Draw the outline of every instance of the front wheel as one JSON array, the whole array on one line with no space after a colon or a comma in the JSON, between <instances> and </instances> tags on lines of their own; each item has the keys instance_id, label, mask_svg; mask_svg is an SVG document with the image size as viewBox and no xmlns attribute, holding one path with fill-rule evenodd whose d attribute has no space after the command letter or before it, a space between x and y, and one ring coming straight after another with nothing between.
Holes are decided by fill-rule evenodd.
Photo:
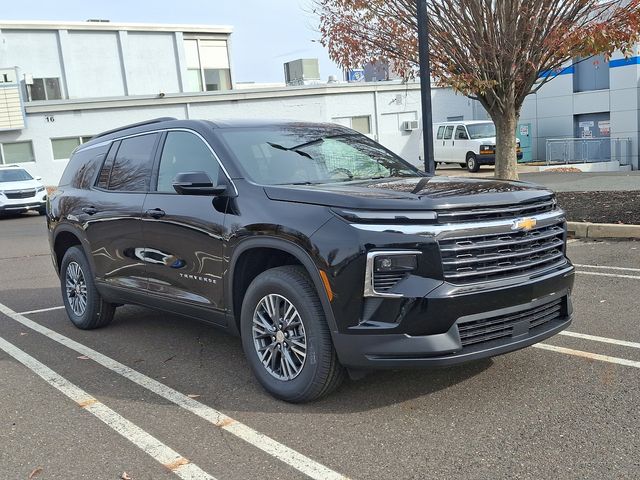
<instances>
[{"instance_id":1,"label":"front wheel","mask_svg":"<svg viewBox=\"0 0 640 480\"><path fill-rule=\"evenodd\" d=\"M470 172L478 172L480 166L474 154L471 153L467 155L466 162L467 170Z\"/></svg>"},{"instance_id":2,"label":"front wheel","mask_svg":"<svg viewBox=\"0 0 640 480\"><path fill-rule=\"evenodd\" d=\"M106 326L112 321L116 306L103 300L96 288L90 266L82 249L76 245L67 250L61 263L60 278L63 301L68 317L76 327L87 330Z\"/></svg>"},{"instance_id":3,"label":"front wheel","mask_svg":"<svg viewBox=\"0 0 640 480\"><path fill-rule=\"evenodd\" d=\"M267 270L256 277L248 288L243 301L241 313L241 329L243 349L253 372L265 390L277 398L294 403L308 402L329 394L339 386L344 377L344 369L338 361L324 313L316 289L303 268L296 266L284 266Z\"/></svg>"}]
</instances>

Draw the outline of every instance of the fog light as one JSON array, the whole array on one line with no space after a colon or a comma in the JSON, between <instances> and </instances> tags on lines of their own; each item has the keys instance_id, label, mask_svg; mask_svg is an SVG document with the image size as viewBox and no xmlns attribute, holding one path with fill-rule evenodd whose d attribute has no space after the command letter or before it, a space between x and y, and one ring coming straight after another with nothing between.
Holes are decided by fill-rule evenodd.
<instances>
[{"instance_id":1,"label":"fog light","mask_svg":"<svg viewBox=\"0 0 640 480\"><path fill-rule=\"evenodd\" d=\"M411 255L403 254L401 255L380 255L375 258L375 272L383 273L384 272L409 272L415 270L417 267L417 255Z\"/></svg>"}]
</instances>

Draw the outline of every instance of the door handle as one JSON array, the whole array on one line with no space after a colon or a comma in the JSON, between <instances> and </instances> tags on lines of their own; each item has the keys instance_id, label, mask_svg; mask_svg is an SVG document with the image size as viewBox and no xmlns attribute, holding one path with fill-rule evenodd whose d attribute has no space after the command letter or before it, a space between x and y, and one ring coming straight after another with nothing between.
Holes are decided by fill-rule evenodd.
<instances>
[{"instance_id":1,"label":"door handle","mask_svg":"<svg viewBox=\"0 0 640 480\"><path fill-rule=\"evenodd\" d=\"M98 211L95 207L91 206L84 206L86 207L82 207L82 211L87 214L89 215L93 215L97 213Z\"/></svg>"},{"instance_id":2,"label":"door handle","mask_svg":"<svg viewBox=\"0 0 640 480\"><path fill-rule=\"evenodd\" d=\"M159 208L154 208L156 209L150 209L145 211L146 215L155 219L158 219L166 215L166 212Z\"/></svg>"}]
</instances>

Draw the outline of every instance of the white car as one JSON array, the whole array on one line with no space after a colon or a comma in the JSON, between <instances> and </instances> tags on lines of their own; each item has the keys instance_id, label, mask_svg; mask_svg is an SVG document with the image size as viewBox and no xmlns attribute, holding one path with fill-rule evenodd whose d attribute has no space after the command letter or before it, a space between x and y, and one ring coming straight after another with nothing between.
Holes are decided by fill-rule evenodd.
<instances>
[{"instance_id":1,"label":"white car","mask_svg":"<svg viewBox=\"0 0 640 480\"><path fill-rule=\"evenodd\" d=\"M0 214L9 213L22 213L31 210L37 211L42 215L46 214L47 192L45 186L42 184L40 176L35 178L23 168L17 165L11 165L7 166L0 166Z\"/></svg>"},{"instance_id":2,"label":"white car","mask_svg":"<svg viewBox=\"0 0 640 480\"><path fill-rule=\"evenodd\" d=\"M496 131L492 121L459 121L434 124L434 158L436 163L448 164L452 163L459 164L462 168L466 168L471 172L477 172L482 164L495 165ZM523 158L519 140L517 138L517 159Z\"/></svg>"}]
</instances>

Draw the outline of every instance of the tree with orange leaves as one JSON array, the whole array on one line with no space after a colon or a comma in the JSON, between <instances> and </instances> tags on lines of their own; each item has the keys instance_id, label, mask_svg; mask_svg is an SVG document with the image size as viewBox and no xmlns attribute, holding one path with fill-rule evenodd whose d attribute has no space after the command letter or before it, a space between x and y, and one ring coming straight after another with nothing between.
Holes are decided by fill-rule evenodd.
<instances>
[{"instance_id":1,"label":"tree with orange leaves","mask_svg":"<svg viewBox=\"0 0 640 480\"><path fill-rule=\"evenodd\" d=\"M604 53L608 58L616 49L628 56L639 37L640 21L640 0L427 0L428 17L419 21L429 21L432 77L440 84L446 85L480 102L496 125L496 178L517 179L516 144L515 133L522 105L526 96L536 92L559 73L568 61ZM315 0L320 19L321 41L328 49L332 59L346 69L370 62L391 60L396 70L408 77L416 75L419 66L418 57L416 0Z\"/></svg>"}]
</instances>

